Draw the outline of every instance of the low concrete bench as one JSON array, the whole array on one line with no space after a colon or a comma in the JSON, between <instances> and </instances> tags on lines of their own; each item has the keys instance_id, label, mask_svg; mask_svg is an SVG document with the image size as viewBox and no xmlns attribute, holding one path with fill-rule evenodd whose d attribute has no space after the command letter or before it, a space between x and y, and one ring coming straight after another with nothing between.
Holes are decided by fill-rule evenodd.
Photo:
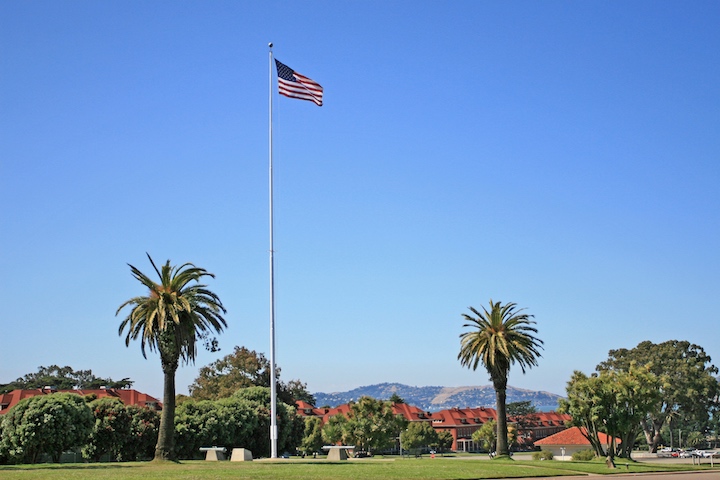
<instances>
[{"instance_id":1,"label":"low concrete bench","mask_svg":"<svg viewBox=\"0 0 720 480\"><path fill-rule=\"evenodd\" d=\"M348 459L347 450L351 450L355 448L355 446L331 445L326 446L322 446L323 450L327 450L328 452L327 460L333 461L346 460Z\"/></svg>"},{"instance_id":2,"label":"low concrete bench","mask_svg":"<svg viewBox=\"0 0 720 480\"><path fill-rule=\"evenodd\" d=\"M200 450L206 452L206 456L205 461L214 461L225 460L225 456L226 448L222 447L212 446L214 447L201 447Z\"/></svg>"}]
</instances>

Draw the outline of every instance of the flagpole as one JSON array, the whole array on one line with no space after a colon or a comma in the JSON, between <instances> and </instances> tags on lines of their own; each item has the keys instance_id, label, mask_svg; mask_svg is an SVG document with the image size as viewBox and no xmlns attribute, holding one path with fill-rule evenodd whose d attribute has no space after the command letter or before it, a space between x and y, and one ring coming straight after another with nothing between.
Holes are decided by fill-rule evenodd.
<instances>
[{"instance_id":1,"label":"flagpole","mask_svg":"<svg viewBox=\"0 0 720 480\"><path fill-rule=\"evenodd\" d=\"M278 434L277 419L277 399L275 371L276 371L275 346L275 303L274 280L274 246L273 242L274 238L273 229L274 224L273 217L273 139L272 132L273 110L273 84L272 79L273 55L272 51L273 43L268 43L269 51L269 229L270 247L269 251L270 285L270 359L271 417L270 434L271 454L271 458L278 458L277 445Z\"/></svg>"}]
</instances>

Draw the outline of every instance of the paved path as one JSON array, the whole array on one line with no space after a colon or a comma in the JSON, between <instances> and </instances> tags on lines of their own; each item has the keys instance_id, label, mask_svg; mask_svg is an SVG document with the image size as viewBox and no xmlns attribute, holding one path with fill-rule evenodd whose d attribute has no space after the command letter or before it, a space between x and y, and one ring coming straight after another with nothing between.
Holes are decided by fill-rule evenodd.
<instances>
[{"instance_id":1,"label":"paved path","mask_svg":"<svg viewBox=\"0 0 720 480\"><path fill-rule=\"evenodd\" d=\"M720 480L720 471L703 471L701 472L671 472L649 473L621 474L599 475L561 476L563 477L537 477L533 480L551 479L554 480L588 480L589 477L600 477L607 480Z\"/></svg>"}]
</instances>

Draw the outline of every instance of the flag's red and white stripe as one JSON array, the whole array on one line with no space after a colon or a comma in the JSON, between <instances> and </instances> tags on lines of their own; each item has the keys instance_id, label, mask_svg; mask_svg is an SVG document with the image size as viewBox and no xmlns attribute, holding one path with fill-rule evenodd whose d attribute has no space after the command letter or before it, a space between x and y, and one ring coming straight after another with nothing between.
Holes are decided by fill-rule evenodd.
<instances>
[{"instance_id":1,"label":"flag's red and white stripe","mask_svg":"<svg viewBox=\"0 0 720 480\"><path fill-rule=\"evenodd\" d=\"M307 77L296 72L280 62L276 60L276 64L278 73L278 83L279 93L288 97L311 101L322 107L323 89L318 83Z\"/></svg>"}]
</instances>

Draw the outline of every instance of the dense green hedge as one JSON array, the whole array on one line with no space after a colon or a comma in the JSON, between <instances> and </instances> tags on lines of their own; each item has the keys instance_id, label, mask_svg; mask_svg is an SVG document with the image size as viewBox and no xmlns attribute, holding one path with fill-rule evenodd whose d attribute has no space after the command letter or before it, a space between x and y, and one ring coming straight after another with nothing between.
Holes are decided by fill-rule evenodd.
<instances>
[{"instance_id":1,"label":"dense green hedge","mask_svg":"<svg viewBox=\"0 0 720 480\"><path fill-rule=\"evenodd\" d=\"M81 453L86 461L127 461L153 458L160 420L160 413L146 408L125 405L117 399L107 398L92 400L68 392L25 398L0 419L0 464L17 463L35 463L46 461L48 456L55 462L59 462L63 452L72 451ZM195 401L188 398L177 406L175 422L175 444L179 459L201 458L200 446L224 446L229 450L238 447L250 449L256 458L270 455L269 431L270 427L270 391L263 387L252 387L239 390L232 397L215 401ZM297 415L294 407L278 402L278 451L293 453L302 440L304 424L302 418Z\"/></svg>"}]
</instances>

